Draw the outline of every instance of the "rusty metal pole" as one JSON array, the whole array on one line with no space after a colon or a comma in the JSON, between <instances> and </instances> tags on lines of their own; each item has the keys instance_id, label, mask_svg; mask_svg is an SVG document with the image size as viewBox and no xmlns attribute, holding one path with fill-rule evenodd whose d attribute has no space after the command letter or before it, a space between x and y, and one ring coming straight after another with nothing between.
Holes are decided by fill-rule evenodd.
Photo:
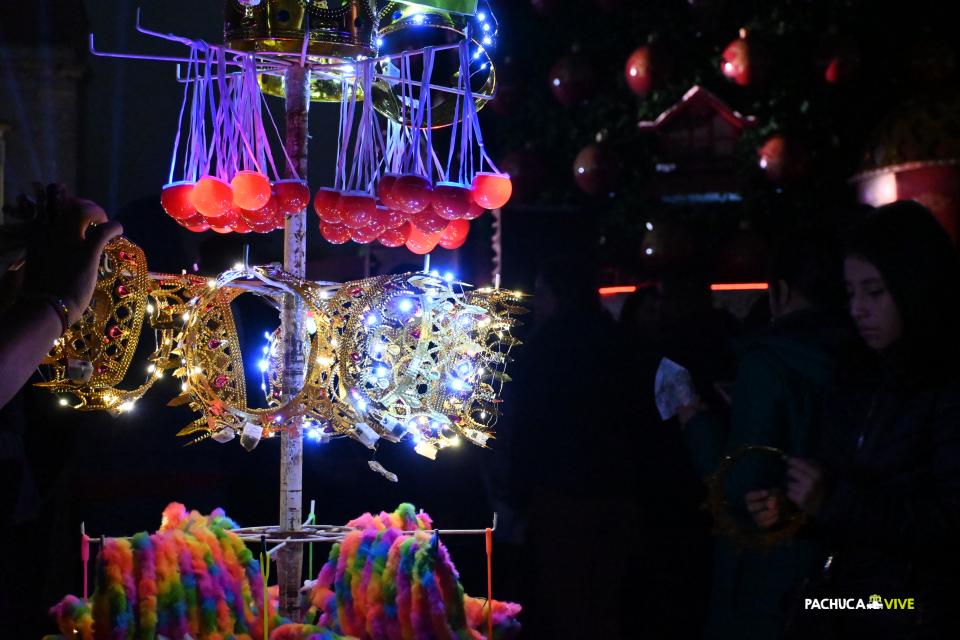
<instances>
[{"instance_id":1,"label":"rusty metal pole","mask_svg":"<svg viewBox=\"0 0 960 640\"><path fill-rule=\"evenodd\" d=\"M307 153L309 105L309 71L302 66L292 65L285 73L286 101L286 120L285 145L293 166L286 166L286 177L306 179L308 166ZM282 532L294 532L302 529L302 483L303 437L302 422L297 422L295 430L281 432L280 463L280 526ZM284 370L282 394L285 400L293 397L302 387L305 370L305 359L302 347L305 336L305 318L303 301L289 294L284 299L282 315L283 357ZM288 544L278 551L276 558L279 588L279 614L298 623L302 618L299 603L303 549L301 544ZM306 250L306 210L287 216L284 234L284 270L296 276L305 278Z\"/></svg>"}]
</instances>

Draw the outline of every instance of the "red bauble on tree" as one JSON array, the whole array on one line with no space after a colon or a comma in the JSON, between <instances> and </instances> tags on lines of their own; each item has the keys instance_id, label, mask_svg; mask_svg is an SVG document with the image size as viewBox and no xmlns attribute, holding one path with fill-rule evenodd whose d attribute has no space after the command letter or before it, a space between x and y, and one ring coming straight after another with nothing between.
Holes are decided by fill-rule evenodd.
<instances>
[{"instance_id":1,"label":"red bauble on tree","mask_svg":"<svg viewBox=\"0 0 960 640\"><path fill-rule=\"evenodd\" d=\"M551 69L549 75L550 88L555 98L564 106L571 106L588 98L593 92L596 73L594 68L586 58L581 55L576 54L566 56L557 61Z\"/></svg>"},{"instance_id":2,"label":"red bauble on tree","mask_svg":"<svg viewBox=\"0 0 960 640\"><path fill-rule=\"evenodd\" d=\"M768 53L758 41L752 38L748 39L746 30L740 29L740 36L726 47L722 54L721 70L723 75L738 85L742 86L762 84L765 80L768 74L770 60Z\"/></svg>"},{"instance_id":3,"label":"red bauble on tree","mask_svg":"<svg viewBox=\"0 0 960 640\"><path fill-rule=\"evenodd\" d=\"M604 194L613 190L617 183L619 175L619 160L616 154L607 143L602 142L589 145L581 150L576 159L573 166L573 175L578 186L584 191L592 195Z\"/></svg>"},{"instance_id":4,"label":"red bauble on tree","mask_svg":"<svg viewBox=\"0 0 960 640\"><path fill-rule=\"evenodd\" d=\"M625 69L625 77L627 84L632 91L638 95L645 96L651 89L653 85L652 64L652 53L649 46L641 46L634 51L627 59Z\"/></svg>"},{"instance_id":5,"label":"red bauble on tree","mask_svg":"<svg viewBox=\"0 0 960 640\"><path fill-rule=\"evenodd\" d=\"M852 78L859 70L861 62L860 48L852 41L832 42L827 49L823 64L825 81L830 84L843 84Z\"/></svg>"},{"instance_id":6,"label":"red bauble on tree","mask_svg":"<svg viewBox=\"0 0 960 640\"><path fill-rule=\"evenodd\" d=\"M809 165L808 154L804 145L798 141L796 137L777 133L768 138L758 150L758 163L760 167L771 181L778 184L795 182L807 176Z\"/></svg>"},{"instance_id":7,"label":"red bauble on tree","mask_svg":"<svg viewBox=\"0 0 960 640\"><path fill-rule=\"evenodd\" d=\"M665 79L669 77L672 71L672 58L664 45L658 43L645 45L638 48L628 57L625 66L625 79L628 86L636 95L645 96L653 89L661 85Z\"/></svg>"}]
</instances>

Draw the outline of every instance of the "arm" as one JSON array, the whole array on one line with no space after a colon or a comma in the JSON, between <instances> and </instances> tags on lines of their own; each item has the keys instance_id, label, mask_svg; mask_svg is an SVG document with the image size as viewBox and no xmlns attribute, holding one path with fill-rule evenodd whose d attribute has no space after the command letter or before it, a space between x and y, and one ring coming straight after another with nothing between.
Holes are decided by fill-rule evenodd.
<instances>
[{"instance_id":1,"label":"arm","mask_svg":"<svg viewBox=\"0 0 960 640\"><path fill-rule=\"evenodd\" d=\"M764 444L774 446L783 446L782 419L782 385L779 374L767 358L756 352L747 352L740 361L734 386L732 412L729 426L714 415L704 411L699 412L687 421L684 428L684 436L699 471L704 476L713 474L723 455L747 444ZM754 485L746 488L758 488Z\"/></svg>"},{"instance_id":2,"label":"arm","mask_svg":"<svg viewBox=\"0 0 960 640\"><path fill-rule=\"evenodd\" d=\"M122 228L117 222L108 222L105 212L91 201L71 200L64 203L62 212L48 230L48 236L38 249L27 257L27 281L24 288L25 296L0 318L3 331L0 335L0 406L5 405L27 381L64 329L64 322L69 325L78 321L89 304L95 287L100 257L108 241L122 232ZM67 315L64 320L58 308L66 307ZM55 300L62 301L62 305L51 303Z\"/></svg>"}]
</instances>

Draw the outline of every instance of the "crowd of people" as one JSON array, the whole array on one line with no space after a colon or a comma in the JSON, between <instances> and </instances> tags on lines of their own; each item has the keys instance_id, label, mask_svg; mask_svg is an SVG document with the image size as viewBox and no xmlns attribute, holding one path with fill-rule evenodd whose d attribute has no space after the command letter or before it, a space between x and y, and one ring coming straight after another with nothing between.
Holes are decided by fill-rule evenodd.
<instances>
[{"instance_id":1,"label":"crowd of people","mask_svg":"<svg viewBox=\"0 0 960 640\"><path fill-rule=\"evenodd\" d=\"M787 234L770 259L767 300L770 321L747 328L710 304L707 285L671 277L636 292L625 302L618 325L600 306L588 266L571 257L544 265L535 295L536 327L516 373L511 490L525 517L526 628L532 637L781 638L957 638L960 617L949 604L950 582L960 560L960 416L957 412L960 299L960 261L945 231L924 206L906 200L868 211L842 230L816 230ZM744 456L723 478L727 513L765 547L713 531L710 516L703 508L705 485L723 459L749 445L767 446L782 456ZM655 371L663 356L683 365L692 375L696 392L675 417L663 423L653 403ZM792 536L775 535L800 517L803 523ZM905 609L886 603L913 598Z\"/></svg>"},{"instance_id":2,"label":"crowd of people","mask_svg":"<svg viewBox=\"0 0 960 640\"><path fill-rule=\"evenodd\" d=\"M960 620L949 599L960 560L960 384L955 364L960 356L960 259L945 232L927 210L915 202L899 202L872 210L840 235L814 231L790 235L773 253L768 276L769 322L747 328L712 304L706 281L669 275L629 297L617 320L601 306L594 271L582 258L568 256L542 264L533 297L533 323L505 399L507 410L496 450L485 464L489 500L504 514L500 546L516 579L508 594L524 602L527 638L957 638ZM49 191L48 220L25 253L6 257L0 341L0 489L4 529L23 517L24 457L16 396L48 349L89 304L103 247L122 230L95 204ZM724 486L729 512L761 537L803 517L802 527L762 549L711 532L711 514L704 510L705 483L725 457L751 444L782 451L782 458L749 460L737 466ZM664 356L688 368L696 389L674 417L664 422L654 402L654 375ZM912 601L912 608L830 608L810 603L868 601L874 596ZM0 595L0 620L14 615L6 599L17 587L5 578Z\"/></svg>"}]
</instances>

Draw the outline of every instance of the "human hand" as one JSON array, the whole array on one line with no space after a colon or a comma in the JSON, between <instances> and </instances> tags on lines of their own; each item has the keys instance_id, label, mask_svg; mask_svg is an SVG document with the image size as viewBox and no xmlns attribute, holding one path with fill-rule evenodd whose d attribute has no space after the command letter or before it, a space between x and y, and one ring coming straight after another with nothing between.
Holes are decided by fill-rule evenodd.
<instances>
[{"instance_id":1,"label":"human hand","mask_svg":"<svg viewBox=\"0 0 960 640\"><path fill-rule=\"evenodd\" d=\"M79 320L89 304L96 284L100 259L107 242L123 233L120 223L109 221L103 209L91 201L71 197L60 186L52 186L47 189L46 210L46 228L27 260L27 280L24 293L58 297L68 309L68 322L72 324Z\"/></svg>"},{"instance_id":2,"label":"human hand","mask_svg":"<svg viewBox=\"0 0 960 640\"><path fill-rule=\"evenodd\" d=\"M780 522L782 514L782 496L770 490L755 490L745 494L746 507L756 525L763 529L770 529Z\"/></svg>"},{"instance_id":3,"label":"human hand","mask_svg":"<svg viewBox=\"0 0 960 640\"><path fill-rule=\"evenodd\" d=\"M823 498L823 472L817 464L811 461L792 457L787 457L787 474L788 478L787 491L787 497L802 510L809 514L814 514L819 511Z\"/></svg>"}]
</instances>

